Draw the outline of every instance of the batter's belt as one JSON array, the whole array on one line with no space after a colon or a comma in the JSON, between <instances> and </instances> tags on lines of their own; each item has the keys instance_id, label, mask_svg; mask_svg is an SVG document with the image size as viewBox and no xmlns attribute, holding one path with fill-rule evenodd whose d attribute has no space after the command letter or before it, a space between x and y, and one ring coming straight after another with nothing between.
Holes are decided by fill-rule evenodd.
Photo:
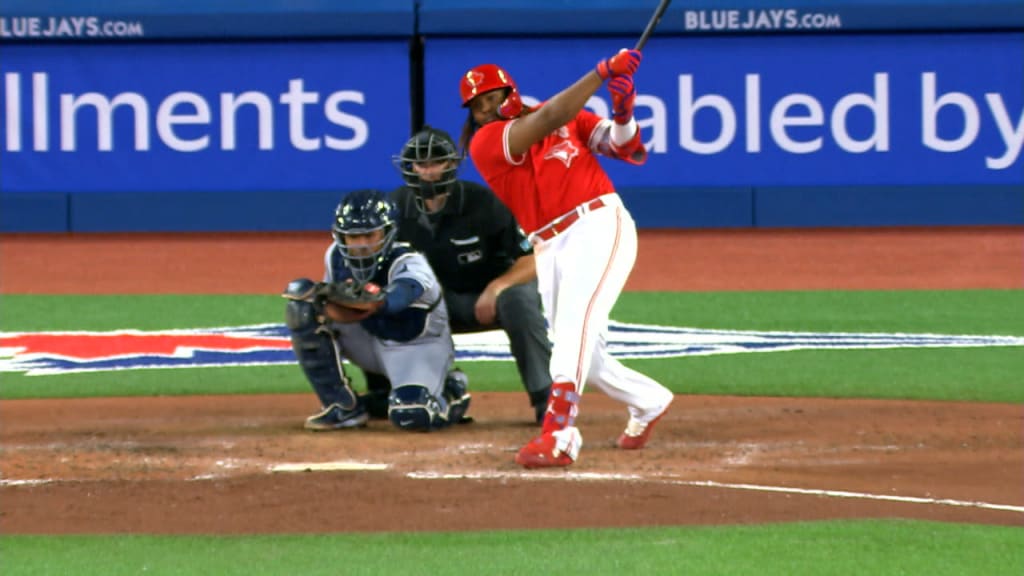
<instances>
[{"instance_id":1,"label":"batter's belt","mask_svg":"<svg viewBox=\"0 0 1024 576\"><path fill-rule=\"evenodd\" d=\"M564 232L582 216L590 212L608 205L603 199L599 197L581 204L571 211L564 214L556 218L546 225L531 234L530 237L531 242L547 241Z\"/></svg>"}]
</instances>

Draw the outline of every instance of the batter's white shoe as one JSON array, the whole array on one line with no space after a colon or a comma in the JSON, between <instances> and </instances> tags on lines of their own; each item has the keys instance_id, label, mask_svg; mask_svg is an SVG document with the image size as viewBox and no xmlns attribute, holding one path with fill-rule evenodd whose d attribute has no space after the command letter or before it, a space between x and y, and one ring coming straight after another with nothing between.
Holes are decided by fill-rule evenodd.
<instances>
[{"instance_id":1,"label":"batter's white shoe","mask_svg":"<svg viewBox=\"0 0 1024 576\"><path fill-rule=\"evenodd\" d=\"M656 417L647 423L640 422L631 416L626 428L617 441L617 446L622 449L627 450L634 450L643 448L646 444L655 425L665 414L672 402L669 402Z\"/></svg>"}]
</instances>

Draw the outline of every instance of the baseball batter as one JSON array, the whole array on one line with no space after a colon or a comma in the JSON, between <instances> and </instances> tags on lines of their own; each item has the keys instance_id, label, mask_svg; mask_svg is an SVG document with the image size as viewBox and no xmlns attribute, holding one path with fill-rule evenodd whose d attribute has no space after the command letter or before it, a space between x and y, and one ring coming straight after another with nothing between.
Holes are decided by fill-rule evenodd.
<instances>
[{"instance_id":1,"label":"baseball batter","mask_svg":"<svg viewBox=\"0 0 1024 576\"><path fill-rule=\"evenodd\" d=\"M652 379L622 365L608 353L606 336L609 315L634 265L637 247L636 226L595 155L599 154L641 165L647 158L633 114L635 92L633 77L642 56L637 50L621 50L542 105L526 108L510 74L494 64L477 65L461 78L460 89L463 106L470 109L461 140L481 175L516 217L534 245L539 292L554 339L550 370L553 381L542 432L519 451L515 461L526 468L568 466L577 459L583 438L575 425L579 398L589 383L627 405L630 418L616 445L625 450L644 447L657 420L667 411L674 394ZM584 109L585 103L607 81L612 100L613 119L604 119Z\"/></svg>"},{"instance_id":2,"label":"baseball batter","mask_svg":"<svg viewBox=\"0 0 1024 576\"><path fill-rule=\"evenodd\" d=\"M453 368L454 354L447 312L439 283L425 257L404 243L394 242L397 231L397 209L383 193L375 190L360 190L347 195L337 208L332 229L334 241L324 253L325 277L319 285L306 278L291 282L283 295L287 298L286 321L298 361L323 408L306 420L305 427L312 430L333 430L366 426L368 416L365 404L354 391L341 363L346 358L369 374L385 375L393 385L388 397L387 417L395 426L408 430L433 430L462 420L470 402L465 374ZM338 302L330 297L358 299L362 293L370 293L370 302Z\"/></svg>"}]
</instances>

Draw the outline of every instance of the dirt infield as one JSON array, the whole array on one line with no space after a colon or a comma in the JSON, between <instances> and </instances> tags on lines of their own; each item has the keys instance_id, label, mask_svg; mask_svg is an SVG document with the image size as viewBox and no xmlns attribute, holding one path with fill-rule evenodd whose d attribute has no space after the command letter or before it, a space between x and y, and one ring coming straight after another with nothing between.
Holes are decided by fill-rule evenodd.
<instances>
[{"instance_id":1,"label":"dirt infield","mask_svg":"<svg viewBox=\"0 0 1024 576\"><path fill-rule=\"evenodd\" d=\"M4 401L0 404L0 533L232 533L503 529L736 523L858 517L897 517L1024 526L1024 409L1018 405L931 402L678 396L645 451L623 452L613 444L626 419L623 407L590 390L582 401L580 424L585 444L580 460L568 471L525 472L511 462L516 449L534 433L523 393L476 393L471 410L477 422L432 434L407 434L376 420L365 430L315 434L301 430L302 419L316 406L312 395ZM644 232L630 290L934 288L1024 288L1024 230L1017 228L931 230ZM254 292L277 292L285 279L319 274L324 235L185 235L5 236L0 239L0 293L227 293L244 277ZM363 465L381 469L274 473L281 464Z\"/></svg>"}]
</instances>

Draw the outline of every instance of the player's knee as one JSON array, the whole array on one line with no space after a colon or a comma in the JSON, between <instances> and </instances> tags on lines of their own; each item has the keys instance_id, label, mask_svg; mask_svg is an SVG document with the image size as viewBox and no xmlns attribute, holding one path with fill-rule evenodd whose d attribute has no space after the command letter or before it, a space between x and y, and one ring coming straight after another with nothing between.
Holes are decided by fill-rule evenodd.
<instances>
[{"instance_id":1,"label":"player's knee","mask_svg":"<svg viewBox=\"0 0 1024 576\"><path fill-rule=\"evenodd\" d=\"M285 317L286 325L292 332L298 332L311 331L315 330L319 323L316 311L313 305L309 302L293 300L289 300L286 305Z\"/></svg>"},{"instance_id":2,"label":"player's knee","mask_svg":"<svg viewBox=\"0 0 1024 576\"><path fill-rule=\"evenodd\" d=\"M442 426L445 421L442 415L443 410L439 401L423 385L409 384L392 389L389 396L388 417L392 424L404 430L417 431L428 431Z\"/></svg>"},{"instance_id":3,"label":"player's knee","mask_svg":"<svg viewBox=\"0 0 1024 576\"><path fill-rule=\"evenodd\" d=\"M542 317L541 301L535 285L531 283L512 286L501 292L496 300L497 316L503 327L528 325L532 319Z\"/></svg>"}]
</instances>

